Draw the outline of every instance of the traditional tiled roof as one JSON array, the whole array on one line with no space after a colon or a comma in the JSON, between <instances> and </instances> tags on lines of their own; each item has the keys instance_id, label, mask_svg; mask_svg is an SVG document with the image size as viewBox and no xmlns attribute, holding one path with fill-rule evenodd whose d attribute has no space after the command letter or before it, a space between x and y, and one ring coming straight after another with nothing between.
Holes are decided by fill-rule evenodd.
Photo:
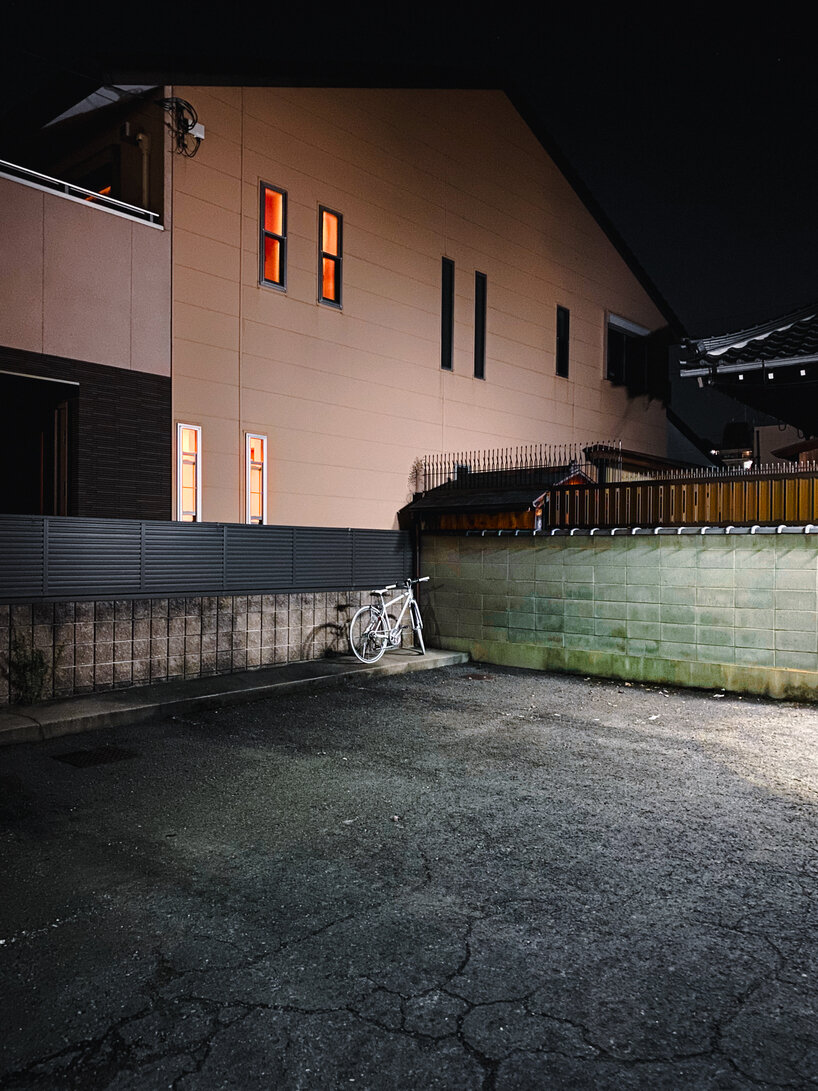
<instances>
[{"instance_id":1,"label":"traditional tiled roof","mask_svg":"<svg viewBox=\"0 0 818 1091\"><path fill-rule=\"evenodd\" d=\"M681 377L696 378L700 385L709 386L768 416L788 423L809 437L818 433L818 303L755 327L720 336L682 342L679 358Z\"/></svg>"},{"instance_id":2,"label":"traditional tiled roof","mask_svg":"<svg viewBox=\"0 0 818 1091\"><path fill-rule=\"evenodd\" d=\"M528 483L519 483L502 487L459 487L454 483L443 485L416 496L402 511L408 512L505 511L525 510L531 508L535 497L565 478L569 468L561 467L542 471Z\"/></svg>"},{"instance_id":3,"label":"traditional tiled roof","mask_svg":"<svg viewBox=\"0 0 818 1091\"><path fill-rule=\"evenodd\" d=\"M818 361L818 304L759 326L715 337L683 341L680 362L683 374L725 373L753 367L760 367L774 363L778 366Z\"/></svg>"}]
</instances>

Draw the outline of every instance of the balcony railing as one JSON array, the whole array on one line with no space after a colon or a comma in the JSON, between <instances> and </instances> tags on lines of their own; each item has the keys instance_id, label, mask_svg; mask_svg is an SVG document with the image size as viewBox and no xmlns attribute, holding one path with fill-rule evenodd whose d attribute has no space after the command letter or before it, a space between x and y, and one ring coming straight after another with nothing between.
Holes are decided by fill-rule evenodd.
<instances>
[{"instance_id":1,"label":"balcony railing","mask_svg":"<svg viewBox=\"0 0 818 1091\"><path fill-rule=\"evenodd\" d=\"M63 180L58 179L0 159L0 175L32 187L54 193L78 202L87 203L111 213L148 223L154 226L160 226L158 213L121 201Z\"/></svg>"}]
</instances>

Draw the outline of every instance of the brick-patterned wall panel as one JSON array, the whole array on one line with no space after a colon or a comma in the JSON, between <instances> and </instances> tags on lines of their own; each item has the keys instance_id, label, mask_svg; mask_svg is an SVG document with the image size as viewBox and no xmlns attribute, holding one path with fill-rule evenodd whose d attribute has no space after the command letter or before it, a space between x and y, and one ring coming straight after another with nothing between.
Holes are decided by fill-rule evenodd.
<instances>
[{"instance_id":1,"label":"brick-patterned wall panel","mask_svg":"<svg viewBox=\"0 0 818 1091\"><path fill-rule=\"evenodd\" d=\"M347 629L354 612L370 595L356 590L275 595L211 596L0 606L0 704L20 697L9 688L9 660L13 638L28 652L42 652L46 668L41 698L62 697L173 679L193 678L348 653Z\"/></svg>"}]
</instances>

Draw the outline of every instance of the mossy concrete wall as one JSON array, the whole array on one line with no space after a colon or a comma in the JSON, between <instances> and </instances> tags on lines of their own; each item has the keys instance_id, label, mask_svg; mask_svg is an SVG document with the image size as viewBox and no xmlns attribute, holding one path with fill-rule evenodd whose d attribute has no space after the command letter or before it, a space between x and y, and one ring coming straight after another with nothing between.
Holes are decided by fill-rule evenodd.
<instances>
[{"instance_id":1,"label":"mossy concrete wall","mask_svg":"<svg viewBox=\"0 0 818 1091\"><path fill-rule=\"evenodd\" d=\"M443 648L468 651L476 659L506 665L571 671L602 676L813 700L818 696L818 536L770 535L510 537L427 536L423 538L422 569L427 576L425 621L430 642Z\"/></svg>"}]
</instances>

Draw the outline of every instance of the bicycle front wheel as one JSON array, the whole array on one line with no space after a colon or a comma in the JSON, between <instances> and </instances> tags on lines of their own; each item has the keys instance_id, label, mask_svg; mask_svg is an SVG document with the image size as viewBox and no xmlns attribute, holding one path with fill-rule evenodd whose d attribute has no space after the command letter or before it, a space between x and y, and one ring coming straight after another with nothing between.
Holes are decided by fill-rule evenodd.
<instances>
[{"instance_id":1,"label":"bicycle front wheel","mask_svg":"<svg viewBox=\"0 0 818 1091\"><path fill-rule=\"evenodd\" d=\"M349 642L354 655L363 663L373 663L379 660L385 652L389 637L389 633L383 616L374 606L364 606L355 613L349 627Z\"/></svg>"},{"instance_id":2,"label":"bicycle front wheel","mask_svg":"<svg viewBox=\"0 0 818 1091\"><path fill-rule=\"evenodd\" d=\"M415 638L421 654L425 656L425 645L422 632L423 624L419 609L417 602L412 602L412 622Z\"/></svg>"}]
</instances>

